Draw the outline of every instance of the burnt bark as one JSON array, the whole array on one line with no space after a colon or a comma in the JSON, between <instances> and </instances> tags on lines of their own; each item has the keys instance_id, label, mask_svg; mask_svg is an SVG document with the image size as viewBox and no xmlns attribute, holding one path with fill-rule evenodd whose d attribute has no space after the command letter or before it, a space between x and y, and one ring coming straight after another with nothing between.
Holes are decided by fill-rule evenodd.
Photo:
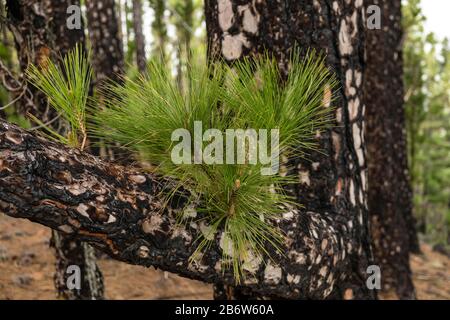
<instances>
[{"instance_id":1,"label":"burnt bark","mask_svg":"<svg viewBox=\"0 0 450 320\"><path fill-rule=\"evenodd\" d=\"M132 4L133 6L133 27L135 36L136 52L136 60L139 72L145 73L146 69L146 61L145 42L145 38L143 32L143 25L142 18L143 20L142 0L133 0Z\"/></svg>"},{"instance_id":2,"label":"burnt bark","mask_svg":"<svg viewBox=\"0 0 450 320\"><path fill-rule=\"evenodd\" d=\"M6 0L7 20L7 25L12 33L21 71L25 71L29 64L33 64L39 66L44 66L47 59L53 55L51 34L47 31L48 23L48 19L45 7L41 1L33 0ZM65 130L64 123L57 121L58 116L54 109L50 107L47 101L47 97L33 86L27 84L23 76L20 78L21 87L18 91L14 91L18 100L16 104L21 114L31 113L44 123L47 123L60 132Z\"/></svg>"},{"instance_id":3,"label":"burnt bark","mask_svg":"<svg viewBox=\"0 0 450 320\"><path fill-rule=\"evenodd\" d=\"M201 232L196 222L181 226L177 219L188 203L187 191L179 190L168 204L161 195L172 190L177 184L166 178L108 162L91 155L35 136L11 124L0 121L0 211L12 217L28 219L87 242L118 260L145 266L152 266L190 278L212 283L235 284L232 270L222 271L220 267L222 255L220 245L221 231L217 234L211 247L200 259L193 263L187 262L196 249L195 241ZM242 284L243 288L261 296L293 299L306 298L324 299L340 293L345 288L354 290L355 297L373 297L362 285L349 284L355 263L353 253L349 250L352 243L344 229L349 230L348 221L334 215L332 211L322 212L305 211L301 214L295 210L286 212L284 219L271 222L286 231L286 255L276 257L277 265L270 261L258 262L253 266L253 272ZM292 225L299 226L292 233Z\"/></svg>"},{"instance_id":4,"label":"burnt bark","mask_svg":"<svg viewBox=\"0 0 450 320\"><path fill-rule=\"evenodd\" d=\"M334 71L343 88L336 93L335 109L335 122L333 128L317 134L317 140L323 153L314 152L305 160L298 159L291 164L296 168L290 173L298 176L299 182L291 191L304 207L294 218L296 222L285 226L287 234L298 235L305 226L304 219L318 220L329 219L333 221L333 237L341 251L340 255L328 248L327 229L320 228L316 236L324 245L307 252L313 263L315 254L318 260L325 258L338 259L344 262L345 267L340 270L340 276L331 280L326 277L333 267L324 274L310 275L314 285L322 288L325 297L342 298L373 298L376 294L365 287L366 269L371 260L371 254L368 225L366 190L367 171L365 158L362 79L364 70L364 8L361 1L331 1L327 0L311 1L254 1L209 0L205 1L208 38L208 54L211 59L222 58L230 62L245 56L258 54L267 50L278 59L283 78L288 74L288 59L295 45L299 47L302 55L311 47L326 54L326 62ZM242 297L242 287L231 290L219 285L216 291L216 298ZM296 236L291 248L305 248L304 239ZM290 269L291 274L296 274L297 269Z\"/></svg>"},{"instance_id":5,"label":"burnt bark","mask_svg":"<svg viewBox=\"0 0 450 320\"><path fill-rule=\"evenodd\" d=\"M365 99L367 107L366 116L366 130L368 158L368 175L369 187L368 197L374 253L377 262L382 270L382 286L385 291L395 290L400 299L415 299L415 292L411 276L411 271L409 263L409 253L411 249L417 252L419 247L412 210L412 192L409 179L404 109L403 105L404 101L402 47L401 6L401 0L391 1L367 0L367 5L375 4L381 8L382 29L368 30L366 44L367 63L365 73Z\"/></svg>"},{"instance_id":6,"label":"burnt bark","mask_svg":"<svg viewBox=\"0 0 450 320\"><path fill-rule=\"evenodd\" d=\"M95 300L104 298L104 287L102 274L96 263L96 259L94 249L89 245L57 231L53 231L50 243L55 253L56 261L56 270L54 278L56 288L59 296L65 299L72 300ZM75 5L80 6L80 1L68 0L45 0L45 5L49 26L49 34L53 37L54 49L58 55L63 57L65 55L78 44L84 47L85 45L84 22L79 29L68 30L67 25L67 8L71 5ZM82 282L80 290L70 290L67 286L68 277L71 276L67 272L69 266L76 265L81 269Z\"/></svg>"},{"instance_id":7,"label":"burnt bark","mask_svg":"<svg viewBox=\"0 0 450 320\"><path fill-rule=\"evenodd\" d=\"M46 59L58 59L63 56L78 43L84 46L84 28L69 30L66 23L67 15L67 8L71 5L80 5L79 1L45 0L47 1L9 1L8 12L22 70L26 69L29 63L45 66ZM92 248L77 239L53 232L50 243L55 253L56 261L56 270L54 278L56 290L59 297L66 299L101 299L103 295L103 281L101 273L95 263L95 258L92 253ZM48 105L46 97L32 86L28 86L25 79L22 85L23 98L19 101L26 102L26 107L19 108L22 113L30 112L44 122L51 122L51 126L64 135L66 128L66 123L57 117L56 112ZM67 268L71 265L80 266L82 279L82 288L78 290L70 290L67 286ZM18 80L14 84L13 77L10 73L7 77L14 93L18 87Z\"/></svg>"},{"instance_id":8,"label":"burnt bark","mask_svg":"<svg viewBox=\"0 0 450 320\"><path fill-rule=\"evenodd\" d=\"M99 85L103 82L109 79L117 82L121 82L121 76L124 71L124 57L122 40L119 36L119 22L116 15L115 0L86 0L86 8L89 34L92 50L92 62L96 76L96 80Z\"/></svg>"}]
</instances>

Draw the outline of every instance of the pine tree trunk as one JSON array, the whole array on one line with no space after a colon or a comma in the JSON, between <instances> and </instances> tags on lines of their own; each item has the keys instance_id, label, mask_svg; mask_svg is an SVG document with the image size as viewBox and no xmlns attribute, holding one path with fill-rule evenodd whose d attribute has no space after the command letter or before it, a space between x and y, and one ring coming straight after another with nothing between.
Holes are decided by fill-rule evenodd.
<instances>
[{"instance_id":1,"label":"pine tree trunk","mask_svg":"<svg viewBox=\"0 0 450 320\"><path fill-rule=\"evenodd\" d=\"M154 11L155 18L152 24L152 29L155 40L154 49L154 56L159 57L163 60L161 61L166 61L166 52L167 34L167 30L165 22L164 15L166 7L164 0L150 0L151 6Z\"/></svg>"},{"instance_id":2,"label":"pine tree trunk","mask_svg":"<svg viewBox=\"0 0 450 320\"><path fill-rule=\"evenodd\" d=\"M98 89L107 81L112 81L117 83L121 83L125 72L124 65L124 61L123 42L119 32L121 23L116 16L116 4L114 0L86 0L86 5L88 28L92 54L91 62L93 66L95 77L94 85ZM94 146L91 147L91 152L104 158L125 162L132 161L128 152L119 149L119 147L107 147L99 142L100 147Z\"/></svg>"},{"instance_id":3,"label":"pine tree trunk","mask_svg":"<svg viewBox=\"0 0 450 320\"><path fill-rule=\"evenodd\" d=\"M409 263L409 251L419 251L418 242L412 210L412 190L409 182L404 107L401 13L401 0L388 1L366 0L368 6L374 4L380 6L381 12L382 30L373 29L367 32L366 46L367 62L365 73L365 99L367 108L366 117L366 131L368 160L368 173L369 189L368 198L374 254L377 262L383 271L382 276L382 283L384 291L395 290L400 299L414 299L415 295Z\"/></svg>"},{"instance_id":4,"label":"pine tree trunk","mask_svg":"<svg viewBox=\"0 0 450 320\"><path fill-rule=\"evenodd\" d=\"M96 77L97 84L99 85L107 79L120 82L124 71L124 59L122 39L119 38L119 23L116 14L115 0L86 0L86 6L89 34L92 50L92 60Z\"/></svg>"},{"instance_id":5,"label":"pine tree trunk","mask_svg":"<svg viewBox=\"0 0 450 320\"><path fill-rule=\"evenodd\" d=\"M104 287L102 274L96 263L95 250L88 244L84 243L79 240L53 230L52 234L51 245L54 249L56 257L56 270L54 280L59 296L69 300L95 300L104 298ZM78 29L71 30L67 28L67 8L71 5L75 5L80 6L80 0L46 0L45 3L49 20L49 27L54 38L54 49L59 55L64 56L77 44L84 46L85 44L84 24ZM68 278L71 274L66 273L70 265L76 265L80 267L82 279L81 290L72 290L68 289L67 284Z\"/></svg>"},{"instance_id":6,"label":"pine tree trunk","mask_svg":"<svg viewBox=\"0 0 450 320\"><path fill-rule=\"evenodd\" d=\"M143 32L143 23L142 21L143 17L142 4L141 0L133 0L133 27L135 36L136 50L136 60L139 72L144 73L146 70L146 63L145 42L145 38Z\"/></svg>"},{"instance_id":7,"label":"pine tree trunk","mask_svg":"<svg viewBox=\"0 0 450 320\"><path fill-rule=\"evenodd\" d=\"M66 23L67 15L67 8L71 5L80 5L79 1L44 0L46 1L10 1L8 9L14 25L21 34L15 33L16 44L22 69L26 68L29 63L40 64L48 58L57 58L64 55L78 43L84 44L84 29L69 30ZM56 262L56 269L54 277L55 285L58 296L67 299L103 299L103 281L101 273L96 265L92 247L77 240L53 230L50 243L55 252ZM31 112L40 119L47 122L56 117L54 110L47 105L46 98L39 92L30 87L34 97L32 108L24 106L22 112ZM67 280L70 275L65 272L70 265L77 265L81 269L82 285L81 290L70 290L67 286ZM66 129L63 121L58 119L52 121L51 125L63 134Z\"/></svg>"},{"instance_id":8,"label":"pine tree trunk","mask_svg":"<svg viewBox=\"0 0 450 320\"><path fill-rule=\"evenodd\" d=\"M333 230L338 230L340 247L343 251L339 258L347 262L339 278L319 277L311 281L311 286L333 283L332 292L324 290L326 298L372 298L376 295L366 287L366 269L371 260L371 254L368 225L366 190L367 186L367 171L365 154L363 106L364 40L365 27L363 23L364 8L361 0L339 1L323 0L313 1L254 1L206 0L206 17L208 37L208 54L211 59L222 58L230 62L248 55L261 53L266 49L277 57L284 78L288 73L288 59L296 43L304 54L308 48L315 48L327 54L326 61L336 74L343 87L337 94L334 128L316 135L323 153L315 152L306 160L296 160L293 164L296 169L290 173L298 176L298 183L292 191L304 207L294 221L284 226L286 234L300 234L305 225L324 222L329 218L335 225ZM255 297L252 292L242 288L235 290L218 285L215 296L219 298L232 298ZM312 260L327 258L330 254L324 228L318 236L323 245L320 252L310 252ZM309 246L300 236L291 248L304 248Z\"/></svg>"}]
</instances>

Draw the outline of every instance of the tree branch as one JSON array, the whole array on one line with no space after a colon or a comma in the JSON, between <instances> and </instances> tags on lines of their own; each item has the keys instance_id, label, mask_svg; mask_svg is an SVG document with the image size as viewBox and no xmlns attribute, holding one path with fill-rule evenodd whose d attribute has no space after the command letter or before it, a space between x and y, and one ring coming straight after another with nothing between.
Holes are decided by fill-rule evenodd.
<instances>
[{"instance_id":1,"label":"tree branch","mask_svg":"<svg viewBox=\"0 0 450 320\"><path fill-rule=\"evenodd\" d=\"M104 161L91 155L36 136L16 126L0 120L0 211L11 217L24 218L74 236L93 245L118 260L137 265L152 266L190 278L208 282L217 282L233 285L234 279L231 270L221 271L220 231L213 244L196 264L188 261L196 249L196 240L201 234L201 225L195 221L185 225L178 224L176 219L188 203L189 194L184 190L179 190L169 203L164 203L162 194L172 191L176 184L169 179ZM341 221L330 213L317 213L292 211L286 213L283 219L273 222L286 232L286 255L277 257L277 263L255 259L245 262L248 273L243 287L263 295L284 298L321 298L330 297L351 267L351 263L347 249L352 235L342 226L348 221Z\"/></svg>"}]
</instances>

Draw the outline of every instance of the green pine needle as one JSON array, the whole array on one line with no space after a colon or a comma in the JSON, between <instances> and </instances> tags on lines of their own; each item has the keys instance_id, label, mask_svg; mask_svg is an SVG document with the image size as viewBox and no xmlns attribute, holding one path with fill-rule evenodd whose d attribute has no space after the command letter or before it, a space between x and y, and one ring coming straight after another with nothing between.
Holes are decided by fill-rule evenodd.
<instances>
[{"instance_id":1,"label":"green pine needle","mask_svg":"<svg viewBox=\"0 0 450 320\"><path fill-rule=\"evenodd\" d=\"M65 56L61 63L56 63L49 60L42 66L30 65L26 72L27 77L32 84L47 95L50 105L67 121L70 126L70 131L65 138L41 122L37 118L32 116L32 120L44 127L51 137L73 147L84 149L87 137L86 118L86 108L88 101L92 74L92 70L84 53L81 47L77 46Z\"/></svg>"},{"instance_id":2,"label":"green pine needle","mask_svg":"<svg viewBox=\"0 0 450 320\"><path fill-rule=\"evenodd\" d=\"M171 140L171 134L175 129L186 128L194 137L194 121L202 121L204 131L210 128L217 128L223 133L227 129L280 129L280 152L284 157L303 156L310 150L315 149L314 138L316 131L330 123L331 107L323 108L324 96L336 88L336 80L326 67L322 58L311 51L305 59L293 58L288 79L281 85L276 61L268 56L256 60L244 60L236 63L231 67L219 62L207 67L190 66L188 89L181 91L167 66L157 61L149 62L148 75L135 80L125 79L124 85L110 85L105 88L107 107L95 117L94 134L113 142L119 142L135 151L139 158L154 165L160 174L174 177L184 187L201 196L201 206L198 210L203 216L201 223L207 225L207 232L199 239L196 252L191 258L192 262L201 257L217 234L225 232L222 240L224 269L232 266L237 284L246 276L245 265L251 259L269 255L267 248L268 243L280 254L284 241L283 233L270 222L276 218L281 218L287 207L295 206L295 201L283 192L283 185L294 182L292 178L278 175L267 176L261 175L262 164L191 164L176 165L172 162L171 153L174 144Z\"/></svg>"}]
</instances>

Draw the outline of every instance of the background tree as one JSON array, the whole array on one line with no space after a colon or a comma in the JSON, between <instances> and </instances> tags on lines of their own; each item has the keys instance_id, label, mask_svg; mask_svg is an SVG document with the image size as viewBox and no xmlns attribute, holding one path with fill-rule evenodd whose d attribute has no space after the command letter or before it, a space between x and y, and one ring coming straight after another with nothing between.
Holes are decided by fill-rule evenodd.
<instances>
[{"instance_id":1,"label":"background tree","mask_svg":"<svg viewBox=\"0 0 450 320\"><path fill-rule=\"evenodd\" d=\"M167 28L165 18L166 2L163 0L150 0L150 5L154 12L154 19L152 25L152 30L154 38L154 51L153 55L156 57L161 57L165 62L166 60Z\"/></svg>"},{"instance_id":2,"label":"background tree","mask_svg":"<svg viewBox=\"0 0 450 320\"><path fill-rule=\"evenodd\" d=\"M448 90L450 86L449 67L449 47L447 39L441 40L436 39L435 35L424 31L425 18L420 8L420 0L409 0L403 7L404 18L403 25L405 30L404 69L406 118L408 137L408 150L409 164L414 195L414 209L418 222L419 231L423 233L427 241L443 252L450 242L450 209L449 205L450 193L450 177L449 164L450 154L448 130L449 126L450 103Z\"/></svg>"},{"instance_id":3,"label":"background tree","mask_svg":"<svg viewBox=\"0 0 450 320\"><path fill-rule=\"evenodd\" d=\"M133 6L133 27L135 36L136 50L136 61L138 68L139 72L144 73L146 70L146 61L145 42L145 38L143 32L143 28L142 21L143 17L142 4L141 0L133 0L132 4Z\"/></svg>"},{"instance_id":4,"label":"background tree","mask_svg":"<svg viewBox=\"0 0 450 320\"><path fill-rule=\"evenodd\" d=\"M115 81L121 81L120 75L124 74L124 60L123 45L122 41L119 37L119 24L116 13L115 0L86 0L86 9L89 34L92 51L92 62L95 72L97 81L99 85L107 79Z\"/></svg>"},{"instance_id":5,"label":"background tree","mask_svg":"<svg viewBox=\"0 0 450 320\"><path fill-rule=\"evenodd\" d=\"M25 71L29 64L35 64L45 68L46 59L56 59L65 54L78 43L84 46L84 29L69 30L66 25L67 9L69 5L81 5L76 1L11 1L7 2L8 15L10 19L22 72ZM55 231L52 235L51 245L55 251L56 261L55 284L58 295L66 299L101 299L103 295L103 285L102 276L95 262L94 251L90 246L72 237L63 235ZM22 114L29 112L41 121L46 122L63 135L67 130L67 124L59 118L55 111L48 105L46 97L35 88L25 82L24 89L29 97L34 97L26 100L21 99L20 108ZM76 265L80 267L82 274L82 290L68 290L67 285L67 268L71 265Z\"/></svg>"},{"instance_id":6,"label":"background tree","mask_svg":"<svg viewBox=\"0 0 450 320\"><path fill-rule=\"evenodd\" d=\"M365 83L366 123L365 134L367 139L368 177L369 186L368 193L368 200L375 261L381 266L382 274L382 285L385 290L395 289L400 298L413 299L415 295L409 263L409 250L420 251L415 228L415 222L412 211L412 192L409 181L404 105L401 14L401 1L388 1L368 0L367 5L378 5L381 9L382 29L369 30L366 34L366 51L367 61L365 73Z\"/></svg>"}]
</instances>

